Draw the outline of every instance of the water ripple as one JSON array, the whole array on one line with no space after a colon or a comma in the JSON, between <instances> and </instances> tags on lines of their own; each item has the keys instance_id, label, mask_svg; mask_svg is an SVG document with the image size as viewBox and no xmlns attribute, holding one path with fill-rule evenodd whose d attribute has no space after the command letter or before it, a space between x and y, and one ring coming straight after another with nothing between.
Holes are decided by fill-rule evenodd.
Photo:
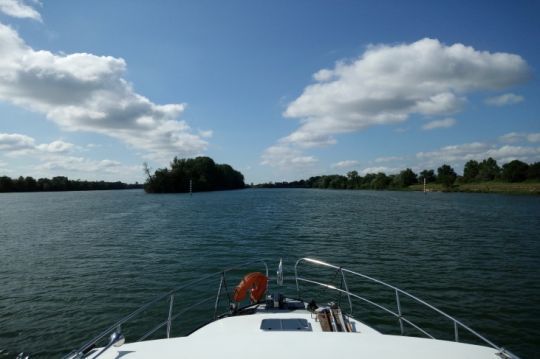
<instances>
[{"instance_id":1,"label":"water ripple","mask_svg":"<svg viewBox=\"0 0 540 359\"><path fill-rule=\"evenodd\" d=\"M454 315L494 341L525 357L534 357L540 350L536 339L540 336L540 314L537 303L540 296L540 204L539 198L496 195L392 192L312 190L245 190L187 195L146 195L141 191L131 191L0 194L0 357L11 357L21 351L33 353L35 357L55 357L79 345L83 341L148 300L188 279L258 256L275 259L285 257L286 280L291 284L293 257L312 256L381 278L429 301ZM362 291L364 295L393 305L393 294L351 279L350 288ZM355 302L358 313L374 325L396 331L395 322L386 320ZM187 299L214 292L219 282L213 281L185 291L182 296ZM403 307L411 316L422 317L423 309L405 301ZM422 323L428 328L440 326L442 319L429 312L428 320ZM332 280L332 272L324 277Z\"/></svg>"}]
</instances>

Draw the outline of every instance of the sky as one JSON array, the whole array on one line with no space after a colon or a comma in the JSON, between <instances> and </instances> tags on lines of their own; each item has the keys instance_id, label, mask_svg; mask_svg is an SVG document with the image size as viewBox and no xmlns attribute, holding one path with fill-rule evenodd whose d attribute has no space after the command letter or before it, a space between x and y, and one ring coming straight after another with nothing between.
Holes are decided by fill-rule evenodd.
<instances>
[{"instance_id":1,"label":"sky","mask_svg":"<svg viewBox=\"0 0 540 359\"><path fill-rule=\"evenodd\" d=\"M218 163L228 163L243 173L247 183L293 180L324 174L345 174L349 171L396 173L408 167L418 171L450 164L461 174L465 161L493 157L501 164L517 159L530 163L540 161L540 47L538 42L540 1L347 1L341 0L253 1L31 0L0 0L0 175L44 177L63 175L73 179L144 182L143 162L153 169L166 167L174 157L210 156Z\"/></svg>"}]
</instances>

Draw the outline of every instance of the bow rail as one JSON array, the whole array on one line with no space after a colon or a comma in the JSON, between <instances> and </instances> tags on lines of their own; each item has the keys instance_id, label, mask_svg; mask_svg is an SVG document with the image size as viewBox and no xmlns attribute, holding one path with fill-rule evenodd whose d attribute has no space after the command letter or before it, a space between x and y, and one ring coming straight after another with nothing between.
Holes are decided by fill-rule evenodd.
<instances>
[{"instance_id":1,"label":"bow rail","mask_svg":"<svg viewBox=\"0 0 540 359\"><path fill-rule=\"evenodd\" d=\"M426 336L432 339L436 339L433 335L403 316L401 305L400 295L407 297L420 304L438 313L454 323L454 340L459 343L459 328L462 328L491 347L499 351L498 355L502 358L513 359L520 359L516 355L503 348L498 346L491 341L460 321L425 301L399 288L377 279L364 274L360 273L319 260L310 258L301 258L296 261L294 268L297 296L300 297L300 291L299 282L304 282L321 286L328 289L347 295L349 306L349 316L353 317L353 312L352 297L376 307L397 318L399 322L401 335L404 335L404 323L408 324ZM349 291L346 278L346 274L362 278L374 283L376 283L393 290L395 294L396 306L397 312L384 306L359 295ZM305 278L298 275L298 266L302 263L306 263L334 269L341 275L342 289L332 285Z\"/></svg>"},{"instance_id":2,"label":"bow rail","mask_svg":"<svg viewBox=\"0 0 540 359\"><path fill-rule=\"evenodd\" d=\"M403 315L400 297L406 297L438 313L453 323L454 329L454 338L456 342L460 342L459 329L464 330L498 351L497 355L504 359L520 359L516 355L492 342L460 321L425 301L399 288L370 276L312 258L300 258L294 264L294 275L297 294L297 298L301 298L300 293L300 282L307 283L320 286L347 296L349 307L349 316L354 318L353 313L353 299L357 299L375 307L398 319L401 333L404 336L404 323L417 330L428 338L435 339L433 335ZM147 310L164 301L168 301L168 314L166 318L139 338L137 342L145 340L160 329L166 327L166 338L170 338L173 321L190 310L206 303L214 302L214 311L213 316L214 320L223 315L234 313L234 306L233 311L218 315L218 308L224 287L228 296L228 290L226 280L226 274L232 271L243 269L247 266L259 263L264 265L266 277L270 276L266 260L258 259L239 264L221 271L206 275L186 282L143 305L108 328L75 350L66 355L63 359L78 359L90 356L94 359L98 357L111 347L122 345L125 341L122 331L122 326ZM361 278L390 289L395 293L396 311L350 291L347 282L347 276ZM219 287L216 294L205 298L187 306L183 306L181 310L174 313L174 305L175 295L180 291L208 279L220 277ZM341 277L341 287L299 276L299 264L307 264L334 269ZM109 336L109 342L103 346L99 352L92 351ZM281 273L281 263L278 269L278 286Z\"/></svg>"},{"instance_id":3,"label":"bow rail","mask_svg":"<svg viewBox=\"0 0 540 359\"><path fill-rule=\"evenodd\" d=\"M246 266L258 263L263 263L267 278L269 273L267 264L265 260L259 259L242 263L218 272L213 273L187 282L165 293L140 307L111 326L84 344L78 349L71 352L62 359L76 359L83 358L88 355L91 350L95 348L97 343L109 336L109 343L98 353L92 357L94 359L98 357L108 349L113 346L119 346L123 344L125 340L121 332L121 327L126 323L145 311L166 299L169 301L169 307L167 319L161 322L138 339L137 342L143 341L158 330L166 326L166 337L169 339L173 321L181 315L198 306L214 300L214 319L216 318L221 295L225 281L225 275L229 272L236 270L242 269ZM179 313L173 314L173 307L175 295L178 291L211 278L219 277L221 277L217 295L206 298L184 308Z\"/></svg>"}]
</instances>

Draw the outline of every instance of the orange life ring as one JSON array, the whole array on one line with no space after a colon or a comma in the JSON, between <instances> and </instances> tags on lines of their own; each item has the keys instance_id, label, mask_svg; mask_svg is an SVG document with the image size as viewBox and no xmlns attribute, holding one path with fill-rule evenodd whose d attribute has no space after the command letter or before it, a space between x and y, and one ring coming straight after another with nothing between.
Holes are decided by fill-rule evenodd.
<instances>
[{"instance_id":1,"label":"orange life ring","mask_svg":"<svg viewBox=\"0 0 540 359\"><path fill-rule=\"evenodd\" d=\"M259 272L253 272L246 275L234 290L234 301L239 302L245 299L248 290L250 290L250 299L252 303L258 302L262 298L265 293L267 288L268 278L263 274Z\"/></svg>"}]
</instances>

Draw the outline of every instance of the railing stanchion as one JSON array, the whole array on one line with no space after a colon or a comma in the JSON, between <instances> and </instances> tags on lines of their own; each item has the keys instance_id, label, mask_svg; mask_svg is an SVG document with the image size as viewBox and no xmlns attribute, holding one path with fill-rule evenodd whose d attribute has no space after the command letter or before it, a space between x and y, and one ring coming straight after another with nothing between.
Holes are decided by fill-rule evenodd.
<instances>
[{"instance_id":1,"label":"railing stanchion","mask_svg":"<svg viewBox=\"0 0 540 359\"><path fill-rule=\"evenodd\" d=\"M352 317L353 311L352 302L350 294L346 280L345 275L342 269L340 267L340 270L342 277L343 282L348 298L350 308L350 312L349 315L351 315Z\"/></svg>"},{"instance_id":2,"label":"railing stanchion","mask_svg":"<svg viewBox=\"0 0 540 359\"><path fill-rule=\"evenodd\" d=\"M167 326L167 338L170 338L170 334L172 325L172 319L171 321L172 316L174 300L174 295L173 293L170 297L170 301L168 317Z\"/></svg>"},{"instance_id":3,"label":"railing stanchion","mask_svg":"<svg viewBox=\"0 0 540 359\"><path fill-rule=\"evenodd\" d=\"M222 271L222 273L219 286L218 291L215 302L214 311L214 319L216 319L217 315L217 310L219 302L221 291L224 280L224 275L225 275Z\"/></svg>"},{"instance_id":4,"label":"railing stanchion","mask_svg":"<svg viewBox=\"0 0 540 359\"><path fill-rule=\"evenodd\" d=\"M399 317L399 321L400 327L401 335L404 335L404 330L402 316L400 301L399 295L399 291L396 289L395 291L397 307Z\"/></svg>"},{"instance_id":5,"label":"railing stanchion","mask_svg":"<svg viewBox=\"0 0 540 359\"><path fill-rule=\"evenodd\" d=\"M299 259L296 263L294 269L295 274L295 278L297 293L297 298L300 298L299 289L298 272L298 271L297 267L299 263L302 259Z\"/></svg>"},{"instance_id":6,"label":"railing stanchion","mask_svg":"<svg viewBox=\"0 0 540 359\"><path fill-rule=\"evenodd\" d=\"M459 340L458 325L457 321L454 320L454 325L455 337L455 341L458 342L459 342Z\"/></svg>"}]
</instances>

